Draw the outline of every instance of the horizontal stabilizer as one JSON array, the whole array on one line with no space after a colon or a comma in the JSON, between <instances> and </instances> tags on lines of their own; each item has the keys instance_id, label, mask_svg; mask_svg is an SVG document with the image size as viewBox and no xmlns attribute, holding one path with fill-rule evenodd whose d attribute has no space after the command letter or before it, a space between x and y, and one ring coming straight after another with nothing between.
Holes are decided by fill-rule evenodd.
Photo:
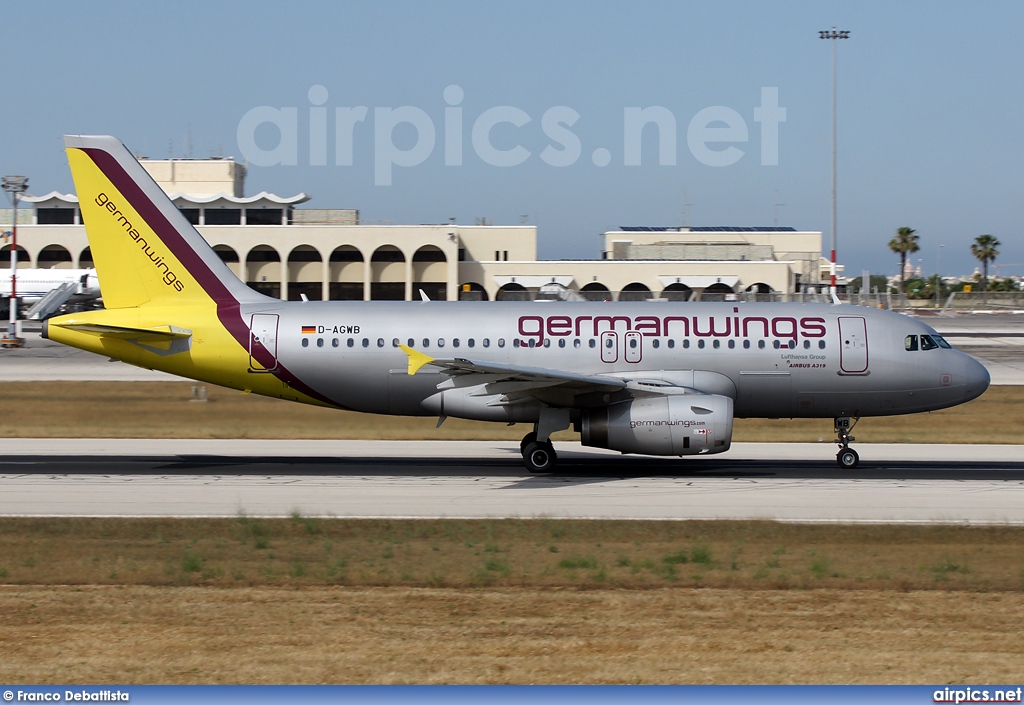
<instances>
[{"instance_id":1,"label":"horizontal stabilizer","mask_svg":"<svg viewBox=\"0 0 1024 705\"><path fill-rule=\"evenodd\" d=\"M62 328L96 334L101 336L129 340L162 340L167 341L179 339L186 339L192 336L192 331L184 329L171 325L163 325L148 327L134 327L89 323L76 323L71 322L58 324Z\"/></svg>"}]
</instances>

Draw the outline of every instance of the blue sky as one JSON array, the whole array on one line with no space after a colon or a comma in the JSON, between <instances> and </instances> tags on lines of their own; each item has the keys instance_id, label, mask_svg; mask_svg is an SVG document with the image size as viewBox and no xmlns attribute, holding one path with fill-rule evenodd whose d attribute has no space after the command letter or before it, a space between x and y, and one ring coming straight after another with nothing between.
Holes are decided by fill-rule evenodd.
<instances>
[{"instance_id":1,"label":"blue sky","mask_svg":"<svg viewBox=\"0 0 1024 705\"><path fill-rule=\"evenodd\" d=\"M1016 2L535 2L511 2L335 2L21 3L4 6L6 67L0 87L5 106L0 123L0 172L29 175L32 193L73 190L59 136L66 132L115 134L136 153L156 157L219 154L243 156L237 135L244 115L261 106L297 109L297 159L295 165L251 166L246 193L312 194L311 207L358 207L365 222L423 223L488 217L495 223L535 223L543 258L597 257L601 232L622 225L788 225L830 234L831 45L817 34L835 25L852 33L839 47L839 259L853 272L895 273L898 260L885 246L900 225L918 229L924 271L935 271L940 243L943 273L969 274L974 268L968 245L978 233L993 233L1003 242L997 265L1023 263L1024 182L1024 49L1014 37L1024 23L1024 4ZM390 186L375 183L382 146L413 150L419 134L407 123L386 131L375 110L412 106L426 115L437 132L434 147L414 166L394 166ZM709 166L695 155L687 140L693 118L719 105L740 118L748 140L707 144L708 150L739 149L743 155L729 166ZM675 164L660 164L656 127L644 128L640 166L626 166L625 110L653 106L664 108L676 121ZM518 166L492 166L473 148L472 127L484 112L499 106L515 107L531 120L520 126L499 122L488 135L495 150L522 146L530 155ZM778 126L778 164L762 164L762 130L755 117L763 88L776 88L787 119ZM310 87L327 89L327 165L310 164ZM352 165L335 164L334 109L366 106L367 118L354 126ZM462 88L462 165L446 165L446 86ZM565 130L578 140L581 154L565 166L552 166L540 157L546 147L562 151ZM543 128L544 114L565 105L580 116L560 133ZM277 128L265 123L252 133L260 150L277 145ZM607 149L609 164L597 167L592 154ZM1024 275L1024 263L1003 272Z\"/></svg>"}]
</instances>

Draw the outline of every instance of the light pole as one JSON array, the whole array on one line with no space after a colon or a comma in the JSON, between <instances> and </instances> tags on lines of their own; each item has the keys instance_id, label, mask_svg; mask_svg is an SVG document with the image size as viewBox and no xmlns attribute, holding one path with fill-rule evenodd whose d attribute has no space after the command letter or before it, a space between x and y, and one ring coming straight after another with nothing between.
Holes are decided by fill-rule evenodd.
<instances>
[{"instance_id":1,"label":"light pole","mask_svg":"<svg viewBox=\"0 0 1024 705\"><path fill-rule=\"evenodd\" d=\"M20 347L24 342L17 334L17 293L16 289L17 249L17 210L19 195L27 189L28 177L14 175L2 177L2 189L9 194L13 204L11 256L11 294L9 304L9 323L7 335L2 342L5 347Z\"/></svg>"},{"instance_id":2,"label":"light pole","mask_svg":"<svg viewBox=\"0 0 1024 705\"><path fill-rule=\"evenodd\" d=\"M941 254L944 244L940 244L937 254L936 281L936 309L940 308L942 279L941 278Z\"/></svg>"},{"instance_id":3,"label":"light pole","mask_svg":"<svg viewBox=\"0 0 1024 705\"><path fill-rule=\"evenodd\" d=\"M833 80L832 103L832 235L830 269L830 293L834 299L836 292L836 258L837 236L837 202L836 198L837 184L837 116L837 91L836 87L837 81L837 72L836 68L837 58L836 40L849 38L850 32L845 30L837 31L834 26L831 31L819 31L820 38L832 40L832 73Z\"/></svg>"}]
</instances>

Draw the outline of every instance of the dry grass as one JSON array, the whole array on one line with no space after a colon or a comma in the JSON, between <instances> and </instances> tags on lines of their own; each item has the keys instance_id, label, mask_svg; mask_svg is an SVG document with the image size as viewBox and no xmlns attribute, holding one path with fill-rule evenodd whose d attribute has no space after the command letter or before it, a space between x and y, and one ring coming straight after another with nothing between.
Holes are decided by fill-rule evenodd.
<instances>
[{"instance_id":1,"label":"dry grass","mask_svg":"<svg viewBox=\"0 0 1024 705\"><path fill-rule=\"evenodd\" d=\"M248 395L209 385L207 403L191 402L192 382L9 382L0 384L0 396L8 406L16 407L19 414L0 417L0 437L96 437L233 438L519 440L527 428L449 418L439 430L435 418L385 417L332 410ZM987 443L1020 443L1024 416L1024 387L1001 386L991 388L979 399L954 409L908 416L863 419L855 432L859 442L948 442L948 428L956 425L958 442ZM832 439L832 420L781 420L737 419L734 437L736 441L813 441ZM563 432L555 436L555 440L575 440L578 434Z\"/></svg>"},{"instance_id":2,"label":"dry grass","mask_svg":"<svg viewBox=\"0 0 1024 705\"><path fill-rule=\"evenodd\" d=\"M417 521L315 520L297 516L282 520L0 519L0 683L830 683L1013 682L1024 670L1024 645L1018 637L1024 605L1024 529L1011 527L865 526L805 526L755 522Z\"/></svg>"},{"instance_id":3,"label":"dry grass","mask_svg":"<svg viewBox=\"0 0 1024 705\"><path fill-rule=\"evenodd\" d=\"M0 583L37 585L264 586L308 587L329 585L394 587L657 588L666 586L765 589L851 588L1016 591L1024 590L1024 527L786 525L769 522L692 522L537 520L388 520L312 519L296 515L289 519L50 519L0 518Z\"/></svg>"},{"instance_id":4,"label":"dry grass","mask_svg":"<svg viewBox=\"0 0 1024 705\"><path fill-rule=\"evenodd\" d=\"M29 588L0 586L0 682L13 683L947 683L1013 683L1024 670L1024 646L1019 638L1024 593L884 592L829 590L755 592L724 589L599 590L372 588L155 588L146 586Z\"/></svg>"}]
</instances>

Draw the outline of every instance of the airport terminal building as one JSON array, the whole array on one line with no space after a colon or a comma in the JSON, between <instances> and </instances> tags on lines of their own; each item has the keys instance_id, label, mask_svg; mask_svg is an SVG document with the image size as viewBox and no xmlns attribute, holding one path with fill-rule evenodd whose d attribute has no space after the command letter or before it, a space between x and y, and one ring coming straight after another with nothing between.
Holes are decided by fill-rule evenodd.
<instances>
[{"instance_id":1,"label":"airport terminal building","mask_svg":"<svg viewBox=\"0 0 1024 705\"><path fill-rule=\"evenodd\" d=\"M142 160L142 164L238 277L260 292L285 300L414 300L424 294L432 300L492 300L543 298L616 300L790 298L828 285L828 262L821 257L822 233L788 228L708 227L624 227L605 233L600 259L537 260L537 226L467 225L453 223L414 225L360 224L358 210L306 208L307 194L284 197L264 192L244 197L245 166L231 159ZM81 268L93 266L76 196L54 192L41 196L22 196L17 237L21 266ZM0 267L9 267L9 242L0 249ZM12 211L0 212L0 224L8 230Z\"/></svg>"}]
</instances>

